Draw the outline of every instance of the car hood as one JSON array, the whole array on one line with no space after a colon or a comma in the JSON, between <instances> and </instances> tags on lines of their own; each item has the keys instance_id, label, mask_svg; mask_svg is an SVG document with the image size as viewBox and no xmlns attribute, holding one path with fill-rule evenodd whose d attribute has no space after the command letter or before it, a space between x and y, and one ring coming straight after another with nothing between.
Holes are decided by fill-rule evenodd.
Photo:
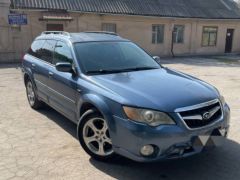
<instances>
[{"instance_id":1,"label":"car hood","mask_svg":"<svg viewBox=\"0 0 240 180\"><path fill-rule=\"evenodd\" d=\"M175 109L202 103L208 101L218 98L218 94L217 90L210 85L202 81L182 73L172 70L165 68L160 69L141 71L128 72L124 73L110 74L92 76L92 81L94 81L98 84L114 93L118 96L120 96L123 100L122 104L126 105L152 109L159 110L166 112L174 112Z\"/></svg>"}]
</instances>

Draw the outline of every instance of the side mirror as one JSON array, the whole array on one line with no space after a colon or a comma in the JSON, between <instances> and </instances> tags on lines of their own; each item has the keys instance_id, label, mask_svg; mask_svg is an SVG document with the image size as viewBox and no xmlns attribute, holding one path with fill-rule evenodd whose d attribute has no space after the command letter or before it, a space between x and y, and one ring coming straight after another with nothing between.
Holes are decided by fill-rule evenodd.
<instances>
[{"instance_id":1,"label":"side mirror","mask_svg":"<svg viewBox=\"0 0 240 180\"><path fill-rule=\"evenodd\" d=\"M61 72L69 72L69 73L73 72L72 65L71 63L65 62L60 62L56 64L56 69Z\"/></svg>"},{"instance_id":2,"label":"side mirror","mask_svg":"<svg viewBox=\"0 0 240 180\"><path fill-rule=\"evenodd\" d=\"M161 60L159 56L153 56L153 58L156 62L161 63Z\"/></svg>"}]
</instances>

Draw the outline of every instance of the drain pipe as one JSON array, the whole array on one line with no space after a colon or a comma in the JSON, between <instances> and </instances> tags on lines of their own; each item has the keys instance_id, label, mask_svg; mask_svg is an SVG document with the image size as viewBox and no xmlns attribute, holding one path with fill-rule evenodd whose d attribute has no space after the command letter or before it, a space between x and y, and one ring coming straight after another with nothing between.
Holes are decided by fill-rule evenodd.
<instances>
[{"instance_id":1,"label":"drain pipe","mask_svg":"<svg viewBox=\"0 0 240 180\"><path fill-rule=\"evenodd\" d=\"M174 36L174 33L176 33L174 27L172 29L172 36L171 47L171 51L172 57L175 57L174 50L174 38L173 40Z\"/></svg>"}]
</instances>

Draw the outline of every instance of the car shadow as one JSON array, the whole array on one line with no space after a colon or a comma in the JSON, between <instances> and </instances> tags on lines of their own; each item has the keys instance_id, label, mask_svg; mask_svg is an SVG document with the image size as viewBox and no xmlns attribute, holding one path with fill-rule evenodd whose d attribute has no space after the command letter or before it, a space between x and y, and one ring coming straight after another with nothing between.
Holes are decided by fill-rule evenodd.
<instances>
[{"instance_id":1,"label":"car shadow","mask_svg":"<svg viewBox=\"0 0 240 180\"><path fill-rule=\"evenodd\" d=\"M59 113L50 107L46 105L45 107L37 111L40 113L45 116L49 119L51 120L67 132L73 137L77 139L77 125Z\"/></svg>"},{"instance_id":2,"label":"car shadow","mask_svg":"<svg viewBox=\"0 0 240 180\"><path fill-rule=\"evenodd\" d=\"M195 180L210 179L225 180L229 179L234 180L240 180L240 144L232 140L227 140L224 146L214 149L206 151L198 155L182 159L173 160L169 160L151 163L139 163L122 157L115 160L107 163L94 160L95 159L90 158L90 162L94 167L108 175L113 178L120 179L159 179L176 180L174 179ZM46 116L62 128L67 132L73 137L77 139L76 134L76 125L60 114L48 106L38 112Z\"/></svg>"}]
</instances>

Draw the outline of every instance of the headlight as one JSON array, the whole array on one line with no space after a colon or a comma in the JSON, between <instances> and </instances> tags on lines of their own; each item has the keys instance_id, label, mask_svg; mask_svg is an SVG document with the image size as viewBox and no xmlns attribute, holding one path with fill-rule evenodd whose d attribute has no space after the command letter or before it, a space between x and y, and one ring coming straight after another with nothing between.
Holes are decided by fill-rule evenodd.
<instances>
[{"instance_id":1,"label":"headlight","mask_svg":"<svg viewBox=\"0 0 240 180\"><path fill-rule=\"evenodd\" d=\"M225 101L224 95L223 97L220 92L217 88L214 87L218 93L220 98L219 99L222 105L223 106L224 106L226 102Z\"/></svg>"},{"instance_id":2,"label":"headlight","mask_svg":"<svg viewBox=\"0 0 240 180\"><path fill-rule=\"evenodd\" d=\"M226 102L225 103L225 98L221 95L220 94L220 99L222 106L224 106Z\"/></svg>"},{"instance_id":3,"label":"headlight","mask_svg":"<svg viewBox=\"0 0 240 180\"><path fill-rule=\"evenodd\" d=\"M125 113L130 120L132 120L143 123L147 124L151 126L167 125L172 125L176 123L165 113L151 110L144 109L140 109L129 107L124 106L123 108Z\"/></svg>"}]
</instances>

